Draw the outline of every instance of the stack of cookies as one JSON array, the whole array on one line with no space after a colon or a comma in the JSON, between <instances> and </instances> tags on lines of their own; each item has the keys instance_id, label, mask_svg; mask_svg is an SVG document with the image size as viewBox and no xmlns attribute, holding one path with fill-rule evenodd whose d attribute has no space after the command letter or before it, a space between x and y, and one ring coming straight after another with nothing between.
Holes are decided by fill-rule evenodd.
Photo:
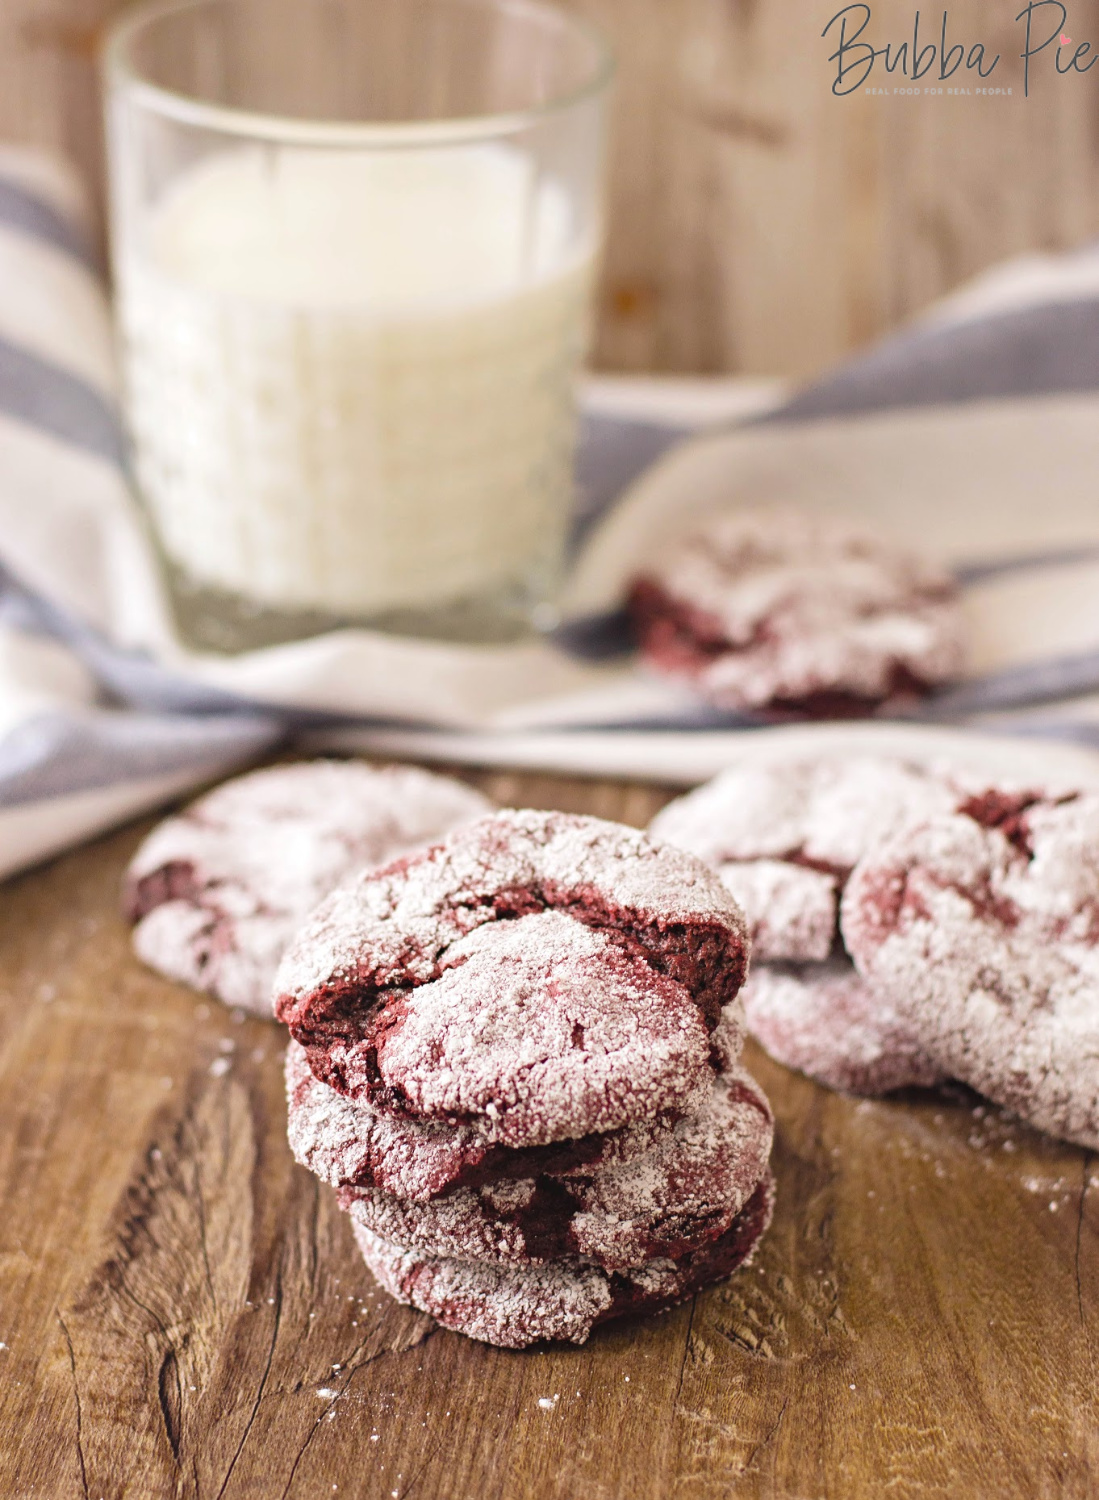
<instances>
[{"instance_id":1,"label":"stack of cookies","mask_svg":"<svg viewBox=\"0 0 1099 1500\"><path fill-rule=\"evenodd\" d=\"M773 1192L768 1166L773 1120L765 1097L739 1063L747 940L741 911L716 874L693 856L599 819L530 811L497 813L337 890L315 911L283 959L276 983L276 1012L293 1034L287 1062L290 1143L298 1160L337 1189L369 1268L391 1294L472 1337L513 1348L550 1338L584 1342L593 1327L616 1316L670 1307L744 1262L770 1220Z\"/></svg>"}]
</instances>

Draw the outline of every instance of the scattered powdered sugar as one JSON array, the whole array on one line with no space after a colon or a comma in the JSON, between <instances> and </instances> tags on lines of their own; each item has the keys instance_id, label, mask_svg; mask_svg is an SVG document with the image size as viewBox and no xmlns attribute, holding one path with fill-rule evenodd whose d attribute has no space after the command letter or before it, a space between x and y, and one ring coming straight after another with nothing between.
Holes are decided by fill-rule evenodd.
<instances>
[{"instance_id":1,"label":"scattered powdered sugar","mask_svg":"<svg viewBox=\"0 0 1099 1500\"><path fill-rule=\"evenodd\" d=\"M1099 797L1084 794L1055 801L987 795L967 803L967 811L910 830L865 857L850 877L840 910L843 935L861 973L893 1006L943 1072L960 1079L1044 1130L1094 1148L1099 1146Z\"/></svg>"},{"instance_id":2,"label":"scattered powdered sugar","mask_svg":"<svg viewBox=\"0 0 1099 1500\"><path fill-rule=\"evenodd\" d=\"M125 914L136 923L134 942L138 956L162 973L259 1015L271 1015L271 986L279 959L298 925L317 902L348 876L444 834L457 825L481 817L490 805L479 793L452 780L408 767L373 768L359 762L322 760L268 768L228 781L155 829L139 848L128 870L124 888Z\"/></svg>"},{"instance_id":3,"label":"scattered powdered sugar","mask_svg":"<svg viewBox=\"0 0 1099 1500\"><path fill-rule=\"evenodd\" d=\"M378 1191L345 1189L339 1201L355 1220L386 1240L436 1254L486 1262L529 1264L579 1257L612 1270L627 1270L653 1258L678 1258L723 1233L748 1200L766 1170L774 1127L766 1098L747 1074L739 1070L716 1080L698 1109L660 1133L649 1152L632 1160L454 1191L428 1204L404 1202Z\"/></svg>"},{"instance_id":4,"label":"scattered powdered sugar","mask_svg":"<svg viewBox=\"0 0 1099 1500\"><path fill-rule=\"evenodd\" d=\"M824 962L799 965L760 965L752 970L743 992L749 1029L772 1057L832 1088L853 1093L879 1094L903 1087L930 1086L943 1080L943 1071L930 1061L911 1030L889 1002L873 991L844 956Z\"/></svg>"},{"instance_id":5,"label":"scattered powdered sugar","mask_svg":"<svg viewBox=\"0 0 1099 1500\"><path fill-rule=\"evenodd\" d=\"M872 701L956 677L964 663L968 633L955 582L946 571L908 550L838 518L786 506L741 509L716 515L673 548L633 586L630 602L645 654L658 669L689 676L708 699L724 707L747 708L839 695Z\"/></svg>"}]
</instances>

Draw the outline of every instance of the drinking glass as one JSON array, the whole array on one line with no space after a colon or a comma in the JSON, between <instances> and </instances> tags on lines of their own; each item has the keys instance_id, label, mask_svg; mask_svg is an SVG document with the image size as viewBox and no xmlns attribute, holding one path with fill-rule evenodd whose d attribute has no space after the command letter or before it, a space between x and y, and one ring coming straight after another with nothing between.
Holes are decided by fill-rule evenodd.
<instances>
[{"instance_id":1,"label":"drinking glass","mask_svg":"<svg viewBox=\"0 0 1099 1500\"><path fill-rule=\"evenodd\" d=\"M174 0L127 11L111 32L105 53L112 245L125 402L137 485L162 558L182 637L195 647L236 652L351 624L414 635L482 642L509 640L551 622L571 509L575 377L586 348L602 218L603 142L611 60L600 38L581 20L536 0Z\"/></svg>"}]
</instances>

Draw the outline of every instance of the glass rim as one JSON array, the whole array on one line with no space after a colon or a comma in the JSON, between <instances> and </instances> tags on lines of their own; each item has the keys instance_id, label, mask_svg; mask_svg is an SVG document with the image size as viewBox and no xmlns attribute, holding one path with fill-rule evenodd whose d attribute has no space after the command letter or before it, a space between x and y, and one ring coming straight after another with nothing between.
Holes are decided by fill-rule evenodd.
<instances>
[{"instance_id":1,"label":"glass rim","mask_svg":"<svg viewBox=\"0 0 1099 1500\"><path fill-rule=\"evenodd\" d=\"M587 39L594 58L590 76L571 89L526 109L437 119L381 121L345 121L285 116L222 105L151 82L136 69L129 47L140 32L164 18L210 5L217 0L151 0L128 9L108 27L101 55L109 93L121 88L146 108L174 121L239 137L275 141L286 145L383 148L455 143L515 134L542 119L561 114L601 94L610 84L617 64L614 55L602 32L590 21L542 0L457 0L461 3L547 18Z\"/></svg>"}]
</instances>

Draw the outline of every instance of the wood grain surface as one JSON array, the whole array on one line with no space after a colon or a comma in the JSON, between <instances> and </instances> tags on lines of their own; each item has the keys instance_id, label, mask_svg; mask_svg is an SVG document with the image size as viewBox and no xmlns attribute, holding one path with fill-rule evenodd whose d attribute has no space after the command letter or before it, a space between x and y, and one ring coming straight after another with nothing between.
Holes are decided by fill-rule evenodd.
<instances>
[{"instance_id":1,"label":"wood grain surface","mask_svg":"<svg viewBox=\"0 0 1099 1500\"><path fill-rule=\"evenodd\" d=\"M1099 1169L1093 1157L1042 1138L960 1093L864 1103L834 1095L748 1051L776 1110L777 1217L752 1266L664 1317L598 1329L587 1346L503 1353L442 1330L374 1288L330 1191L293 1163L285 1142L280 1028L237 1016L149 973L132 957L116 904L120 874L146 824L123 831L0 888L0 1489L3 1500L217 1497L457 1500L661 1500L665 1497L1038 1497L1099 1495ZM562 807L643 824L666 798L658 788L496 774L469 777L504 803Z\"/></svg>"},{"instance_id":2,"label":"wood grain surface","mask_svg":"<svg viewBox=\"0 0 1099 1500\"><path fill-rule=\"evenodd\" d=\"M595 354L603 368L799 375L818 369L902 321L983 267L1014 253L1071 246L1099 232L1099 72L1057 77L1049 49L1034 62L1030 98L1022 95L1020 7L997 0L949 0L949 45L982 43L1003 59L988 82L1012 88L1012 95L948 94L946 88L975 85L963 71L937 95L918 94L833 97L831 49L820 33L845 0L563 0L604 27L620 56L611 177L610 231ZM124 0L3 0L0 4L0 139L33 140L66 151L97 187L102 180L102 146L95 60L105 23ZM937 41L944 6L920 7L917 0L873 0L869 36L878 47L911 39L914 13L920 8L924 41ZM1099 46L1099 0L1066 0L1069 36ZM891 87L909 81L879 65L871 82Z\"/></svg>"}]
</instances>

